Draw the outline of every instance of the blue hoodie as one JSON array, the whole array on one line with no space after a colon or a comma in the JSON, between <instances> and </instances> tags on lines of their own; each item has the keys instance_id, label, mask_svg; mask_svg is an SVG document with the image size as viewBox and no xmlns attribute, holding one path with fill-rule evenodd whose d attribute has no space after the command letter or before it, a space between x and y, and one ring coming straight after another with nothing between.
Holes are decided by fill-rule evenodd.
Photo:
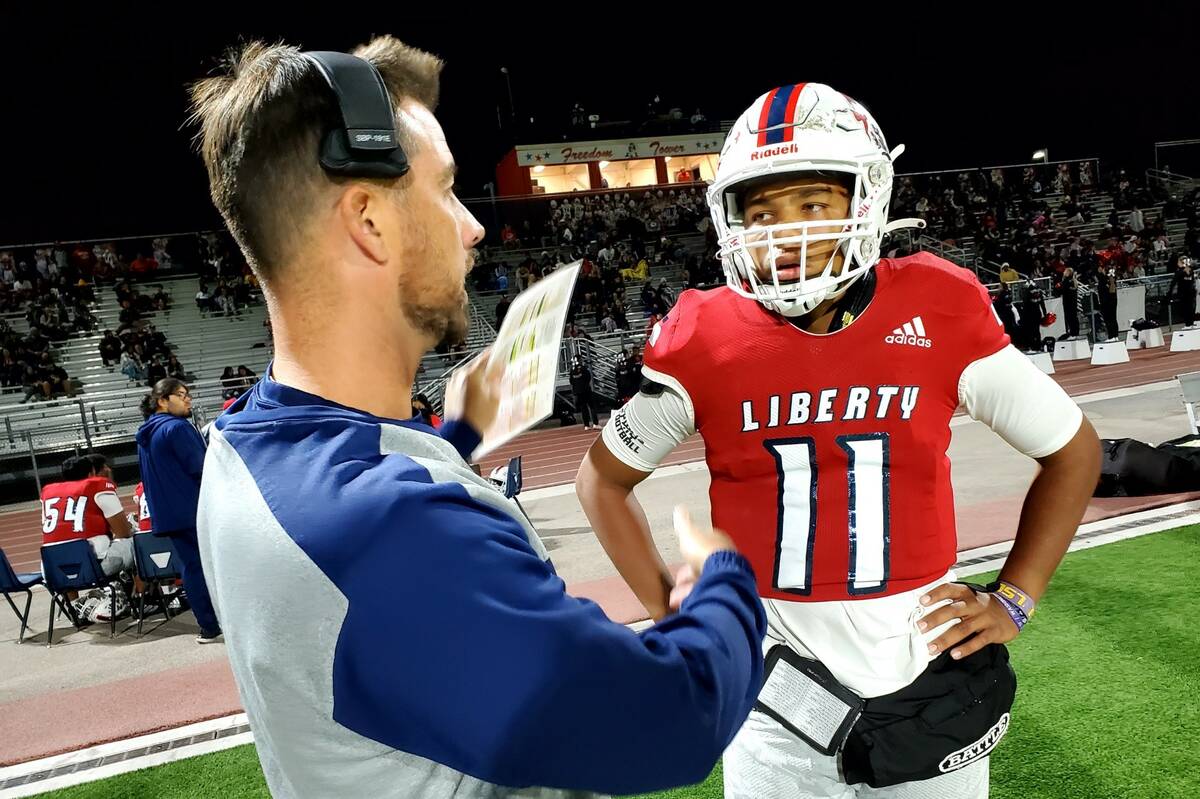
<instances>
[{"instance_id":1,"label":"blue hoodie","mask_svg":"<svg viewBox=\"0 0 1200 799\"><path fill-rule=\"evenodd\" d=\"M155 532L162 533L181 531L193 532L196 525L196 514L206 447L202 437L188 419L165 413L156 413L149 417L139 429L136 436L142 480Z\"/></svg>"},{"instance_id":2,"label":"blue hoodie","mask_svg":"<svg viewBox=\"0 0 1200 799\"><path fill-rule=\"evenodd\" d=\"M735 552L714 553L680 612L639 634L609 620L595 603L569 596L535 532L517 505L471 471L456 446L419 421L381 418L263 379L212 427L196 528L205 572L271 794L292 797L358 796L481 799L566 797L572 789L631 794L703 780L750 712L761 685L766 620L749 563Z\"/></svg>"}]
</instances>

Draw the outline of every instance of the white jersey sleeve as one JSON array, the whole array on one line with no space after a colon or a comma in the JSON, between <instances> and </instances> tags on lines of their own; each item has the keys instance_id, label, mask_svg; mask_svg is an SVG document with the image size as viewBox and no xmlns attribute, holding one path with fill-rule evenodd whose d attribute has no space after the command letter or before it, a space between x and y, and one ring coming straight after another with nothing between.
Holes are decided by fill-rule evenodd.
<instances>
[{"instance_id":1,"label":"white jersey sleeve","mask_svg":"<svg viewBox=\"0 0 1200 799\"><path fill-rule=\"evenodd\" d=\"M630 467L645 472L653 472L666 456L678 445L695 433L695 424L690 402L682 394L682 387L664 385L661 392L653 394L640 391L622 407L612 414L602 433L602 439L613 455Z\"/></svg>"},{"instance_id":2,"label":"white jersey sleeve","mask_svg":"<svg viewBox=\"0 0 1200 799\"><path fill-rule=\"evenodd\" d=\"M1064 447L1078 431L1083 419L1082 411L1058 384L1034 365L1028 357L1010 345L993 354L970 363L963 371L958 386L960 403L971 417L986 424L1012 447L1032 458L1046 457Z\"/></svg>"},{"instance_id":3,"label":"white jersey sleeve","mask_svg":"<svg viewBox=\"0 0 1200 799\"><path fill-rule=\"evenodd\" d=\"M94 495L94 500L96 504L101 510L106 519L117 515L121 515L125 512L121 501L115 492L107 491L99 492Z\"/></svg>"}]
</instances>

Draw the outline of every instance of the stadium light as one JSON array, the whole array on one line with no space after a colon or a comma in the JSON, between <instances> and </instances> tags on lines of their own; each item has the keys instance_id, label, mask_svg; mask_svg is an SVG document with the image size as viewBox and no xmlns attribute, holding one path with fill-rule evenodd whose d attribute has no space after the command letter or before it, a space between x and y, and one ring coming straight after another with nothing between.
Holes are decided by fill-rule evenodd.
<instances>
[{"instance_id":1,"label":"stadium light","mask_svg":"<svg viewBox=\"0 0 1200 799\"><path fill-rule=\"evenodd\" d=\"M1033 161L1037 161L1048 162L1048 148L1043 148L1035 151L1032 156Z\"/></svg>"},{"instance_id":2,"label":"stadium light","mask_svg":"<svg viewBox=\"0 0 1200 799\"><path fill-rule=\"evenodd\" d=\"M599 162L599 169L603 169L609 166L611 162L603 160Z\"/></svg>"},{"instance_id":3,"label":"stadium light","mask_svg":"<svg viewBox=\"0 0 1200 799\"><path fill-rule=\"evenodd\" d=\"M672 157L670 156L665 156L664 158L664 162L670 162L672 159Z\"/></svg>"},{"instance_id":4,"label":"stadium light","mask_svg":"<svg viewBox=\"0 0 1200 799\"><path fill-rule=\"evenodd\" d=\"M535 166L533 171L536 173L540 173L544 171L546 166L542 165L538 165L536 166Z\"/></svg>"}]
</instances>

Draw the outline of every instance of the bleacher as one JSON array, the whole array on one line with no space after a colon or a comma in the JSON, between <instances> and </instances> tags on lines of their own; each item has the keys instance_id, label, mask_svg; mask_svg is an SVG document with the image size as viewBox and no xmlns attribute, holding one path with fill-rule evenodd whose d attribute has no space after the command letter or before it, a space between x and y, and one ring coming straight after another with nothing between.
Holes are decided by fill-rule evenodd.
<instances>
[{"instance_id":1,"label":"bleacher","mask_svg":"<svg viewBox=\"0 0 1200 799\"><path fill-rule=\"evenodd\" d=\"M0 395L0 455L26 452L30 444L39 449L73 446L87 439L93 444L128 439L142 421L137 406L147 387L129 380L115 365L104 367L97 347L105 329L117 330L120 309L110 284L97 289L97 302L92 310L100 322L96 331L52 345L57 360L81 389L76 397L20 404L24 392L10 388ZM195 304L196 275L161 276L138 287L148 293L161 286L171 299L171 311L149 314L146 320L166 335L169 345L189 374L198 420L203 422L219 413L222 389L217 381L224 368L245 365L261 376L272 354L263 304L246 307L233 317L200 311ZM623 346L641 347L648 317L639 297L641 285L627 283L625 301L628 330L606 335L598 328L594 313L580 313L576 321L592 339L565 341L559 379L565 386L569 356L582 353L591 363L597 394L616 397L613 362ZM413 389L426 393L438 407L447 374L468 357L495 339L495 308L503 292L469 289L471 324L465 351L429 355L423 360ZM1064 196L1050 193L1039 198L1052 208L1054 227L1048 238L1064 231L1100 243L1113 205L1113 197L1098 190L1083 194L1093 221L1069 227L1060 206ZM935 250L962 265L977 270L986 283L999 265L983 262L973 237L944 240L933 231L912 239L915 246ZM539 246L516 250L494 250L488 263L505 265L509 275L509 296L515 294L517 265L528 256L537 258L544 249L557 254L560 248ZM676 296L685 289L682 262L651 266L650 277L654 287L664 278ZM708 257L704 236L692 230L674 231L670 237L681 244L686 257ZM1182 246L1186 232L1186 220L1170 219L1164 222L1173 249ZM21 314L4 316L15 331L25 333L29 327ZM1142 207L1148 225L1161 218L1163 205ZM1128 211L1118 214L1121 224L1128 218Z\"/></svg>"}]
</instances>

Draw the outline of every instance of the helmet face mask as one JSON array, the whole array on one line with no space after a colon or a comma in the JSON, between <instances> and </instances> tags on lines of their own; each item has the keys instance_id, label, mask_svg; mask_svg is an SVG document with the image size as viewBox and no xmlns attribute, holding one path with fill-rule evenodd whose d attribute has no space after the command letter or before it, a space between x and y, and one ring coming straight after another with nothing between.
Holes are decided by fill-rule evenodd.
<instances>
[{"instance_id":1,"label":"helmet face mask","mask_svg":"<svg viewBox=\"0 0 1200 799\"><path fill-rule=\"evenodd\" d=\"M719 254L730 289L788 317L808 314L825 301L836 297L878 261L885 231L894 173L892 163L902 148L890 153L881 132L865 108L848 97L822 84L799 84L774 90L757 99L735 124L724 144L716 176L707 197L718 238ZM798 187L820 178L840 183L850 192L847 214L837 219L786 219L763 225L745 218L743 203L749 188L765 181L787 187L790 178ZM800 265L799 274L781 280L779 261L785 252L785 268ZM819 261L809 264L809 249L817 249ZM835 242L827 257L827 242Z\"/></svg>"}]
</instances>

